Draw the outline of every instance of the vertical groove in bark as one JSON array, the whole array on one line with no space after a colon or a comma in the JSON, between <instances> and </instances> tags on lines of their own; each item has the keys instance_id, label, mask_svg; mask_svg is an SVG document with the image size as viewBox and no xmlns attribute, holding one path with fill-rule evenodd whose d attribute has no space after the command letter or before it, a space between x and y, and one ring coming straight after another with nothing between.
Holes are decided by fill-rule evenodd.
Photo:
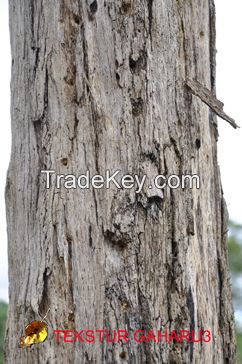
<instances>
[{"instance_id":1,"label":"vertical groove in bark","mask_svg":"<svg viewBox=\"0 0 242 364\"><path fill-rule=\"evenodd\" d=\"M215 17L213 1L152 0L82 1L74 0L48 1L12 0L10 4L11 41L13 62L12 77L12 152L6 187L9 253L10 303L6 344L6 363L32 363L36 361L54 363L234 363L235 359L233 317L228 272L225 205L223 199L217 162L216 139L216 118L204 104L189 92L184 83L185 77L194 78L215 91ZM16 333L21 333L26 323L43 315L50 306L49 329L126 329L131 335L137 329L170 330L191 329L199 322L201 328L211 330L213 339L210 344L173 343L159 345L151 343L56 344L52 336L43 344L28 350L19 350ZM138 196L133 190L91 190L87 191L58 189L53 185L47 191L41 169L53 169L58 173L78 175L90 170L91 175L119 169L124 173L147 175L152 179L159 174L200 174L201 190L166 189L163 194L158 190L146 188Z\"/></svg>"}]
</instances>

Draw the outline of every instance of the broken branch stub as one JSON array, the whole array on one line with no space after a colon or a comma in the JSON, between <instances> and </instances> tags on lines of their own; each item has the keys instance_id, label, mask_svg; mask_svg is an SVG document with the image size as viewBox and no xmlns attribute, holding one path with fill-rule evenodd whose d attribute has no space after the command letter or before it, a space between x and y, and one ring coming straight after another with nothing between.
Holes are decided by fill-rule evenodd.
<instances>
[{"instance_id":1,"label":"broken branch stub","mask_svg":"<svg viewBox=\"0 0 242 364\"><path fill-rule=\"evenodd\" d=\"M201 101L208 105L217 115L226 121L234 128L238 128L240 127L236 124L235 120L228 116L223 110L224 104L215 97L211 91L196 80L192 80L188 78L186 80L186 84L195 96L199 97Z\"/></svg>"}]
</instances>

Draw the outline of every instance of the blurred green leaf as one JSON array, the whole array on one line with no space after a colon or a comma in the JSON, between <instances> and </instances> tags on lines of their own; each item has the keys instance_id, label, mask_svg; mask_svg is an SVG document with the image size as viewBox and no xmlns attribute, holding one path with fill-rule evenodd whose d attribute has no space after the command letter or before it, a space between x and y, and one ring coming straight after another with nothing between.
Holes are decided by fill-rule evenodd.
<instances>
[{"instance_id":1,"label":"blurred green leaf","mask_svg":"<svg viewBox=\"0 0 242 364\"><path fill-rule=\"evenodd\" d=\"M0 364L2 364L4 363L3 359L4 353L4 344L5 328L7 316L7 311L8 305L5 303L0 301Z\"/></svg>"},{"instance_id":2,"label":"blurred green leaf","mask_svg":"<svg viewBox=\"0 0 242 364\"><path fill-rule=\"evenodd\" d=\"M234 308L238 311L242 311L242 225L238 224L234 222L230 221L229 226L228 242L229 260L232 282L232 291ZM236 322L237 332L237 350L238 364L242 364L242 341L241 322Z\"/></svg>"},{"instance_id":3,"label":"blurred green leaf","mask_svg":"<svg viewBox=\"0 0 242 364\"><path fill-rule=\"evenodd\" d=\"M229 227L228 249L229 251L229 260L230 268L232 275L232 279L234 275L238 275L242 274L242 227L241 225L230 222Z\"/></svg>"},{"instance_id":4,"label":"blurred green leaf","mask_svg":"<svg viewBox=\"0 0 242 364\"><path fill-rule=\"evenodd\" d=\"M237 333L237 354L238 362L236 363L241 364L242 364L242 333Z\"/></svg>"}]
</instances>

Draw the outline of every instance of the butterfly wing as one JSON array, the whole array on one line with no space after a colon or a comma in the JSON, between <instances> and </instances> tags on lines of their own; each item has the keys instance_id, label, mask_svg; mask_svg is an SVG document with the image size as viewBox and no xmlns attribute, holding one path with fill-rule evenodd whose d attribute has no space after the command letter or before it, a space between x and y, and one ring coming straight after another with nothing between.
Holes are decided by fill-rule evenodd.
<instances>
[{"instance_id":1,"label":"butterfly wing","mask_svg":"<svg viewBox=\"0 0 242 364\"><path fill-rule=\"evenodd\" d=\"M25 335L22 336L20 340L20 347L23 348L32 346L34 344L41 343L45 341L48 335L47 326L44 322L40 321L34 321L32 322L26 326L25 331Z\"/></svg>"}]
</instances>

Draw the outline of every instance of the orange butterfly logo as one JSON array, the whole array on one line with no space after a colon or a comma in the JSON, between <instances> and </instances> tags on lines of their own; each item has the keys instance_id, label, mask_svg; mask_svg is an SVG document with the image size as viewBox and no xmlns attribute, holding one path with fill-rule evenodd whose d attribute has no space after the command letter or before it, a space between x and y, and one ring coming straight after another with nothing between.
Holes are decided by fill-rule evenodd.
<instances>
[{"instance_id":1,"label":"orange butterfly logo","mask_svg":"<svg viewBox=\"0 0 242 364\"><path fill-rule=\"evenodd\" d=\"M47 325L44 321L46 318L50 309L48 309L47 313L41 321L33 321L26 326L25 329L25 335L21 336L20 341L20 347L22 348L31 347L32 345L44 342L48 336L48 332Z\"/></svg>"}]
</instances>

